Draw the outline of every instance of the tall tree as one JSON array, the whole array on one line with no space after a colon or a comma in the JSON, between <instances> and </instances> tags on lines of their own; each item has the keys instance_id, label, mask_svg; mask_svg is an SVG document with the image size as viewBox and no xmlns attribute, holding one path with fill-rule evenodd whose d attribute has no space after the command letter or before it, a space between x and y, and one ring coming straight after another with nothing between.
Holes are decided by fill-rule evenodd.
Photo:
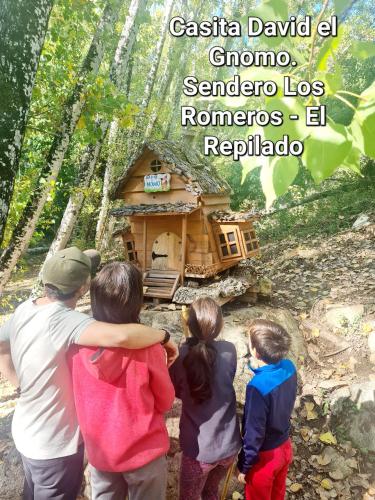
<instances>
[{"instance_id":1,"label":"tall tree","mask_svg":"<svg viewBox=\"0 0 375 500\"><path fill-rule=\"evenodd\" d=\"M150 101L155 82L156 76L159 66L166 36L168 24L174 0L167 0L165 7L165 13L163 18L161 32L157 43L149 73L145 84L145 88L142 100L140 113L137 117L134 130L139 133L134 134L130 134L131 139L139 143L138 137L143 131L143 124L145 111ZM110 194L113 178L113 160L110 155L107 162L104 178L103 185L102 201L98 219L95 241L97 249L101 251L106 248L108 241L108 233L106 236L106 227L108 218L110 203ZM108 141L110 148L115 144L118 133L118 123L116 119L111 123Z\"/></svg>"},{"instance_id":2,"label":"tall tree","mask_svg":"<svg viewBox=\"0 0 375 500\"><path fill-rule=\"evenodd\" d=\"M41 171L35 188L31 195L11 236L9 245L4 251L0 259L0 291L9 278L18 259L27 247L29 243L48 196L55 182L60 170L69 145L86 100L85 91L89 80L98 73L103 57L105 48L108 38L108 33L112 31L117 20L123 0L108 0L87 54L83 61L78 79L71 94L65 103L60 124L49 151L46 162Z\"/></svg>"},{"instance_id":3,"label":"tall tree","mask_svg":"<svg viewBox=\"0 0 375 500\"><path fill-rule=\"evenodd\" d=\"M0 101L0 171L1 175L0 184L0 246L3 240L5 227L14 186L14 180L18 170L19 158L26 126L27 116L30 104L33 87L50 15L54 0L30 0L26 3L22 0L1 0L0 30L1 34L0 41L0 86L1 90Z\"/></svg>"},{"instance_id":4,"label":"tall tree","mask_svg":"<svg viewBox=\"0 0 375 500\"><path fill-rule=\"evenodd\" d=\"M71 236L75 224L81 209L85 196L85 192L89 187L94 174L95 167L101 151L110 123L104 119L98 119L96 126L99 133L95 134L96 140L87 145L81 158L79 169L76 182L61 221L59 228L47 255L46 260L57 251L65 248ZM110 69L110 78L115 85L121 89L122 85L123 77L127 71L131 53L135 39L135 20L140 7L140 0L132 0L119 40Z\"/></svg>"}]
</instances>

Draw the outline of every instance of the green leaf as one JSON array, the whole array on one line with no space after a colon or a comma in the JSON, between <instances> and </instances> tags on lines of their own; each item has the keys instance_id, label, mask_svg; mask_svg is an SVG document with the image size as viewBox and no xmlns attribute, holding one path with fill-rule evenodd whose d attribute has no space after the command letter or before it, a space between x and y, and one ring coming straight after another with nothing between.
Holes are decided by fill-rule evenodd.
<instances>
[{"instance_id":1,"label":"green leaf","mask_svg":"<svg viewBox=\"0 0 375 500\"><path fill-rule=\"evenodd\" d=\"M367 58L375 56L375 43L370 41L356 41L352 44L351 49L351 54L355 57L362 59L367 59Z\"/></svg>"},{"instance_id":2,"label":"green leaf","mask_svg":"<svg viewBox=\"0 0 375 500\"><path fill-rule=\"evenodd\" d=\"M257 16L261 18L263 22L279 20L286 20L288 17L288 8L286 0L264 0L258 7L253 10L252 15Z\"/></svg>"},{"instance_id":3,"label":"green leaf","mask_svg":"<svg viewBox=\"0 0 375 500\"><path fill-rule=\"evenodd\" d=\"M315 182L319 183L331 175L342 163L349 152L351 147L351 143L348 139L346 130L343 125L332 123L325 126L311 128L311 134L304 142L304 152L302 158L304 164L310 171Z\"/></svg>"},{"instance_id":4,"label":"green leaf","mask_svg":"<svg viewBox=\"0 0 375 500\"><path fill-rule=\"evenodd\" d=\"M276 97L271 98L267 99L266 109L269 113L276 110L281 111L283 115L284 122L282 126L275 126L269 125L265 127L264 126L266 139L273 141L277 141L282 139L283 135L288 135L291 140L295 140L297 139L302 140L308 135L309 131L305 123L305 108L299 99L292 97L284 97L280 98ZM288 115L299 115L299 120L291 120Z\"/></svg>"},{"instance_id":5,"label":"green leaf","mask_svg":"<svg viewBox=\"0 0 375 500\"><path fill-rule=\"evenodd\" d=\"M335 71L332 73L327 73L325 76L325 80L327 85L325 87L326 91L326 95L333 94L338 91L338 90L343 88L343 83L341 70L338 66Z\"/></svg>"},{"instance_id":6,"label":"green leaf","mask_svg":"<svg viewBox=\"0 0 375 500\"><path fill-rule=\"evenodd\" d=\"M371 86L366 89L361 95L360 102L352 121L350 129L354 139L355 143L362 153L370 157L375 158L375 81L374 81Z\"/></svg>"},{"instance_id":7,"label":"green leaf","mask_svg":"<svg viewBox=\"0 0 375 500\"><path fill-rule=\"evenodd\" d=\"M284 21L288 19L288 6L286 0L265 0L256 8L255 8L251 14L253 16L259 17L263 22L279 20ZM270 47L275 47L279 45L286 40L282 36L272 37L267 37L262 35L258 38L261 42Z\"/></svg>"},{"instance_id":8,"label":"green leaf","mask_svg":"<svg viewBox=\"0 0 375 500\"><path fill-rule=\"evenodd\" d=\"M238 74L240 75L241 81L248 80L254 81L257 80L262 81L270 80L275 82L276 84L281 85L283 82L284 75L273 69L262 67L250 67ZM227 79L228 82L232 77Z\"/></svg>"},{"instance_id":9,"label":"green leaf","mask_svg":"<svg viewBox=\"0 0 375 500\"><path fill-rule=\"evenodd\" d=\"M339 46L343 37L344 33L343 27L339 25L337 37L329 37L323 44L318 54L317 60L316 64L318 71L326 71L329 58L333 56L334 52Z\"/></svg>"},{"instance_id":10,"label":"green leaf","mask_svg":"<svg viewBox=\"0 0 375 500\"><path fill-rule=\"evenodd\" d=\"M288 156L286 157L276 157L271 160L268 165L264 165L262 168L260 178L263 191L266 197L266 207L269 208L277 197L285 194L289 187L293 182L298 172L299 166L298 159L293 156Z\"/></svg>"},{"instance_id":11,"label":"green leaf","mask_svg":"<svg viewBox=\"0 0 375 500\"><path fill-rule=\"evenodd\" d=\"M336 66L334 71L329 73L323 72L317 73L317 79L318 79L324 82L325 95L333 95L339 90L343 88L343 82L342 75L340 67Z\"/></svg>"},{"instance_id":12,"label":"green leaf","mask_svg":"<svg viewBox=\"0 0 375 500\"><path fill-rule=\"evenodd\" d=\"M349 152L349 153L342 164L342 167L344 167L349 169L361 175L360 164L361 152L358 147L352 146Z\"/></svg>"},{"instance_id":13,"label":"green leaf","mask_svg":"<svg viewBox=\"0 0 375 500\"><path fill-rule=\"evenodd\" d=\"M242 166L242 178L241 183L243 184L247 176L250 172L256 168L261 167L268 164L268 158L261 156L254 156L246 155L239 158ZM254 135L260 135L263 141L264 137L264 129L257 125L250 127L247 131L247 136Z\"/></svg>"},{"instance_id":14,"label":"green leaf","mask_svg":"<svg viewBox=\"0 0 375 500\"><path fill-rule=\"evenodd\" d=\"M219 97L218 99L222 101L227 107L236 108L240 108L246 105L247 101L248 101L249 97L245 96L242 94L239 96L231 96Z\"/></svg>"}]
</instances>

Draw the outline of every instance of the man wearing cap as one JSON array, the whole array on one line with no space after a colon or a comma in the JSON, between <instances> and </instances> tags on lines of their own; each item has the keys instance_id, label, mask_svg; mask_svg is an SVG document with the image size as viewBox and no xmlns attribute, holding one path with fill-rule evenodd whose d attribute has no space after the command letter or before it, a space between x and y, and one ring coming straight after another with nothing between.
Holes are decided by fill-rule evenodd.
<instances>
[{"instance_id":1,"label":"man wearing cap","mask_svg":"<svg viewBox=\"0 0 375 500\"><path fill-rule=\"evenodd\" d=\"M78 300L88 291L91 272L91 262L89 257L74 246L57 253L46 262L43 271L44 297L23 302L15 311L11 317L0 329L0 370L12 382L20 386L20 397L15 410L12 425L12 433L15 444L22 457L25 474L24 499L45 500L49 499L72 500L77 497L82 480L83 470L83 447L76 417L70 372L66 355L70 346L74 344L105 347L143 348L161 342L165 346L171 363L177 355L177 349L166 330L156 330L140 324L112 324L96 321L87 315L74 310Z\"/></svg>"}]
</instances>

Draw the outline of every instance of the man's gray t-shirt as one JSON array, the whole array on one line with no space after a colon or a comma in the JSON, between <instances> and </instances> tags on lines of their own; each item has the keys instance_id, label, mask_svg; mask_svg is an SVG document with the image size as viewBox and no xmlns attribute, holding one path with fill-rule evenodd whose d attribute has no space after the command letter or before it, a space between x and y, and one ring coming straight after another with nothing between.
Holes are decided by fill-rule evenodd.
<instances>
[{"instance_id":1,"label":"man's gray t-shirt","mask_svg":"<svg viewBox=\"0 0 375 500\"><path fill-rule=\"evenodd\" d=\"M20 384L21 394L14 413L12 428L13 439L19 452L29 459L51 459L75 454L81 441L79 429L75 410L71 376L66 355L70 346L78 340L80 335L93 320L89 316L71 309L59 301L44 305L36 305L31 299L20 305L8 321L0 329L0 341L10 340L11 355Z\"/></svg>"}]
</instances>

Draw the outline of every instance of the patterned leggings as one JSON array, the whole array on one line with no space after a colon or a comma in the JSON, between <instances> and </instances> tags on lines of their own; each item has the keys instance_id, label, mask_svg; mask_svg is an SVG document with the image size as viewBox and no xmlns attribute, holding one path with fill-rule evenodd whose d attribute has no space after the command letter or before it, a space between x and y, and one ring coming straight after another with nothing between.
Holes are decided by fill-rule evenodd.
<instances>
[{"instance_id":1,"label":"patterned leggings","mask_svg":"<svg viewBox=\"0 0 375 500\"><path fill-rule=\"evenodd\" d=\"M223 459L213 464L209 464L195 460L182 454L180 477L180 485L179 500L198 500L202 497L202 500L219 500L219 486L220 482L225 476L229 468L236 458L236 455Z\"/></svg>"}]
</instances>

